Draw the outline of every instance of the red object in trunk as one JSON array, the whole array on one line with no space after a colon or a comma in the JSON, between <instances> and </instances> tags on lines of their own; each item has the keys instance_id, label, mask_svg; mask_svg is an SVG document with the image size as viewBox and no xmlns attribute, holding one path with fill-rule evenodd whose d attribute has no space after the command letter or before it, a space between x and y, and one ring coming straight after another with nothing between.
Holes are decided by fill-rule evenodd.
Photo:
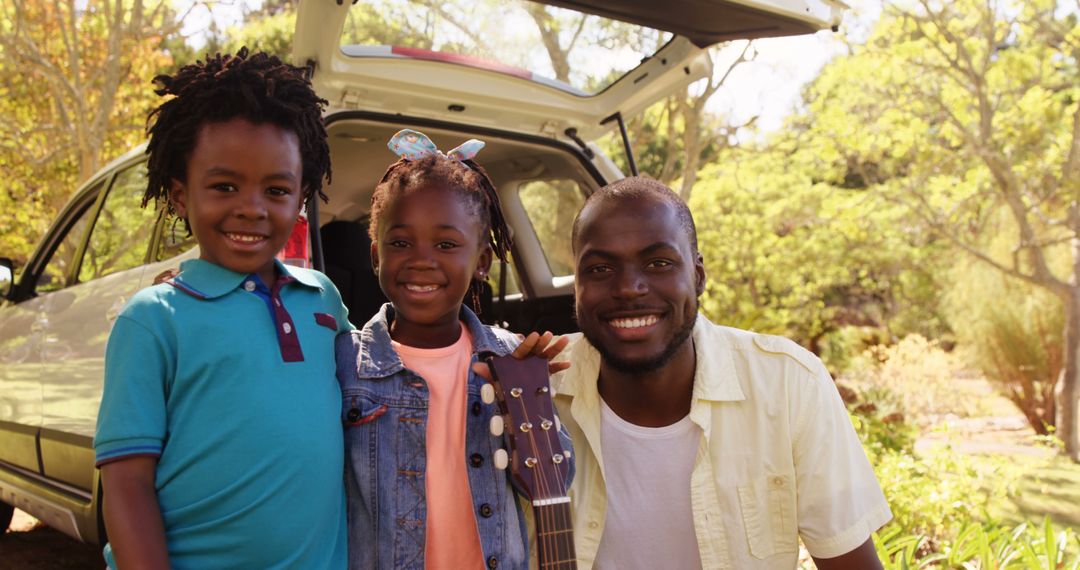
<instances>
[{"instance_id":1,"label":"red object in trunk","mask_svg":"<svg viewBox=\"0 0 1080 570\"><path fill-rule=\"evenodd\" d=\"M306 216L301 214L295 224L288 240L282 251L279 253L278 257L284 263L299 267L310 268L310 255L308 245L308 222Z\"/></svg>"}]
</instances>

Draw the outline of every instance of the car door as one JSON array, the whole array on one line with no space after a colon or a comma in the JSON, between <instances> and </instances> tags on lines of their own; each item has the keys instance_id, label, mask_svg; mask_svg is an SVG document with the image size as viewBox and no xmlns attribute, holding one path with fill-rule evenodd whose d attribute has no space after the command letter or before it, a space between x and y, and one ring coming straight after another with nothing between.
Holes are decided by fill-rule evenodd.
<instances>
[{"instance_id":1,"label":"car door","mask_svg":"<svg viewBox=\"0 0 1080 570\"><path fill-rule=\"evenodd\" d=\"M46 343L42 361L42 413L40 451L43 474L52 480L90 493L94 485L94 459L92 443L103 384L105 348L113 322L130 297L142 286L149 251L159 213L153 206L140 207L146 185L145 162L139 160L119 167L112 178L95 214L83 250L73 271L70 286L63 291L67 298L64 303L47 309Z\"/></svg>"},{"instance_id":2,"label":"car door","mask_svg":"<svg viewBox=\"0 0 1080 570\"><path fill-rule=\"evenodd\" d=\"M83 244L103 182L99 181L76 195L50 229L22 273L12 299L0 306L0 450L0 464L40 475L41 469L37 443L43 417L42 379L46 361L53 356L58 339L50 335L51 316L70 303L72 296L67 287Z\"/></svg>"}]
</instances>

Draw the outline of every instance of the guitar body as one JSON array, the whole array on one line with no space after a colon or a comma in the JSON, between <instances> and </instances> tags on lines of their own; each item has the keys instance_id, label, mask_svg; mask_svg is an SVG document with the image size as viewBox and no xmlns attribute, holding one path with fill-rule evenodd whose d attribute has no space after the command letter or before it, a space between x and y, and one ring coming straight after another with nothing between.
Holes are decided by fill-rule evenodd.
<instances>
[{"instance_id":1,"label":"guitar body","mask_svg":"<svg viewBox=\"0 0 1080 570\"><path fill-rule=\"evenodd\" d=\"M569 496L567 494L570 452L563 449L559 437L559 427L552 402L547 360L539 357L517 359L510 356L500 357L490 356L485 359L491 368L496 399L499 404L511 450L508 464L517 487L532 504L536 526L539 569L545 570L577 570Z\"/></svg>"}]
</instances>

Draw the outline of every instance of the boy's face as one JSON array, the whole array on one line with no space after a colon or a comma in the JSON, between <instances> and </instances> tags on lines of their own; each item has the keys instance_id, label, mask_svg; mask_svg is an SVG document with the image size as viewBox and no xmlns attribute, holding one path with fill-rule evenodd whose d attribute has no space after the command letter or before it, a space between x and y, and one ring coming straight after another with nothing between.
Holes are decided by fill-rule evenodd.
<instances>
[{"instance_id":1,"label":"boy's face","mask_svg":"<svg viewBox=\"0 0 1080 570\"><path fill-rule=\"evenodd\" d=\"M460 306L473 278L488 271L491 261L491 251L481 240L481 228L476 212L454 191L438 187L427 187L406 194L395 199L383 213L376 242L372 244L372 257L382 290L393 304L396 312L393 334L394 340L414 346L439 345L443 335L452 335L451 341L457 338Z\"/></svg>"},{"instance_id":2,"label":"boy's face","mask_svg":"<svg viewBox=\"0 0 1080 570\"><path fill-rule=\"evenodd\" d=\"M285 244L297 219L302 203L302 165L297 134L271 124L254 124L238 117L227 122L203 124L199 131L194 148L188 160L186 182L173 181L171 199L179 216L186 218L200 247L200 258L240 273L257 274L268 286L274 281L274 258Z\"/></svg>"}]
</instances>

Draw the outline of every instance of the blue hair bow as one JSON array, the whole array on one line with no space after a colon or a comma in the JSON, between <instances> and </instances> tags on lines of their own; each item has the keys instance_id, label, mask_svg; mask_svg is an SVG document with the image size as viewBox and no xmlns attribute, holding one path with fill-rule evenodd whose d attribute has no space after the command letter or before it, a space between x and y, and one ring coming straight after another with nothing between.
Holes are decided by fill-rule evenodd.
<instances>
[{"instance_id":1,"label":"blue hair bow","mask_svg":"<svg viewBox=\"0 0 1080 570\"><path fill-rule=\"evenodd\" d=\"M473 159L480 150L485 146L484 142L477 139L469 139L444 155L438 149L431 139L422 133L409 129L402 129L391 138L387 145L390 150L400 157L410 161L414 161L430 156L441 155L451 159L461 161Z\"/></svg>"}]
</instances>

